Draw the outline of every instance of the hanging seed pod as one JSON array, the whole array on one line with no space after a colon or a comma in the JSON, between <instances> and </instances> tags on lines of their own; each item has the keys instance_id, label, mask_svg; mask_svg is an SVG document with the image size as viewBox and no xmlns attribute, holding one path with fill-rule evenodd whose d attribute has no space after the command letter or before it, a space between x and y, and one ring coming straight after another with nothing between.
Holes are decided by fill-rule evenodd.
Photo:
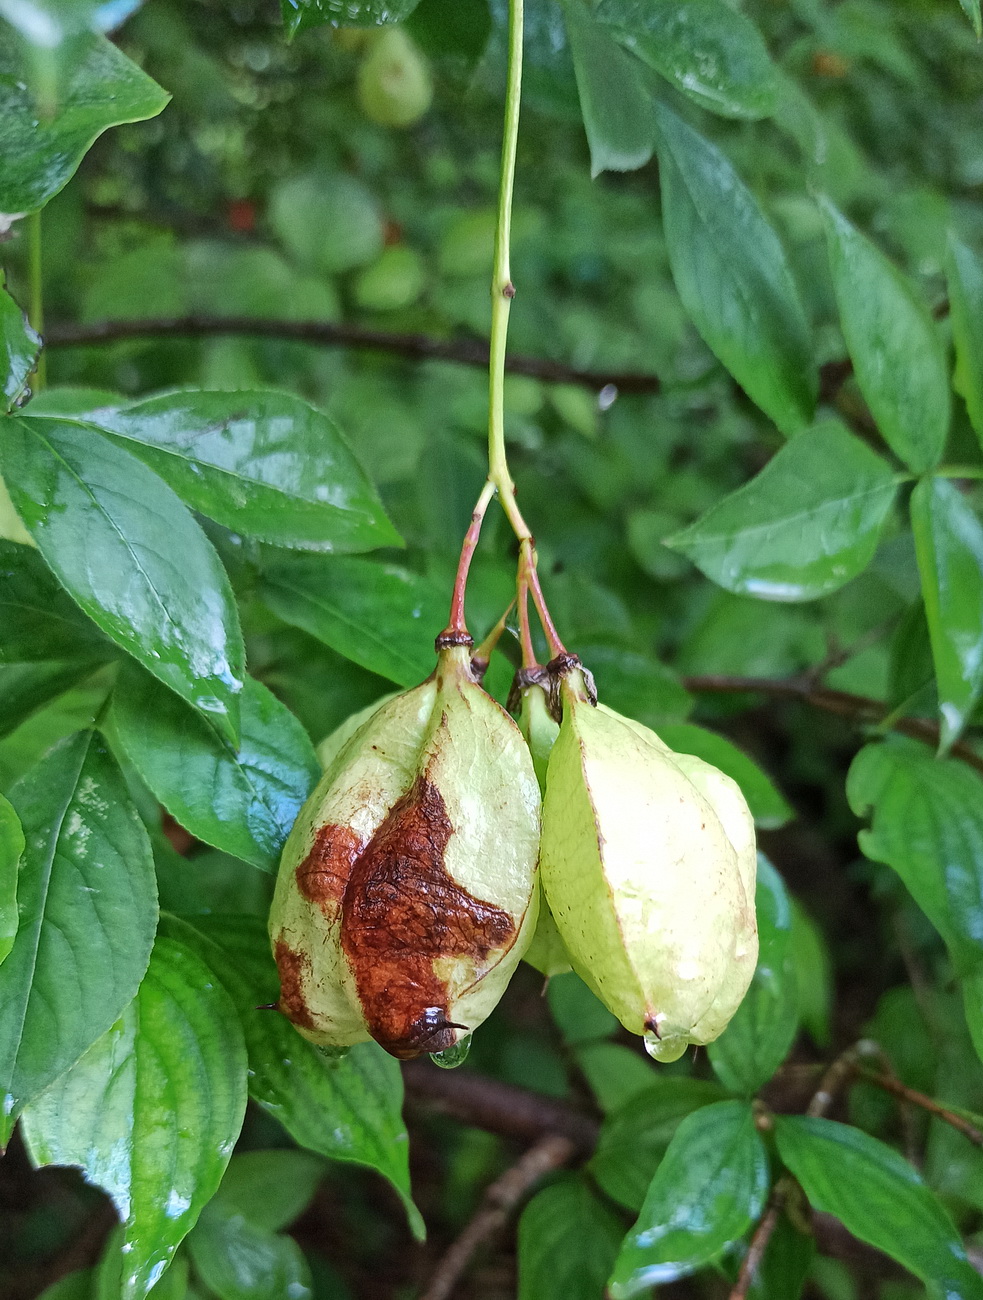
<instances>
[{"instance_id":1,"label":"hanging seed pod","mask_svg":"<svg viewBox=\"0 0 983 1300\"><path fill-rule=\"evenodd\" d=\"M754 903L754 838L750 814L736 785L705 762L673 753L652 731L592 701L576 660L563 664L557 691L564 717L550 757L543 813L541 868L543 889L575 969L628 1030L643 1036L650 1054L664 1062L679 1058L690 1043L707 1043L720 1035L747 991L758 958Z\"/></svg>"},{"instance_id":2,"label":"hanging seed pod","mask_svg":"<svg viewBox=\"0 0 983 1300\"><path fill-rule=\"evenodd\" d=\"M529 753L514 721L475 683L466 646L441 649L436 671L426 682L381 704L335 749L319 785L303 809L284 849L270 920L270 933L281 978L280 1007L305 1037L323 1046L345 1046L372 1037L398 1058L445 1052L480 1024L497 1003L534 930L538 900L535 883L540 797Z\"/></svg>"},{"instance_id":3,"label":"hanging seed pod","mask_svg":"<svg viewBox=\"0 0 983 1300\"><path fill-rule=\"evenodd\" d=\"M529 748L540 789L544 789L550 753L559 731L559 725L550 712L547 692L548 676L544 668L524 669L518 672L509 705L518 697L518 724ZM540 902L539 919L531 942L523 959L547 978L568 972L572 969L569 955L544 896Z\"/></svg>"}]
</instances>

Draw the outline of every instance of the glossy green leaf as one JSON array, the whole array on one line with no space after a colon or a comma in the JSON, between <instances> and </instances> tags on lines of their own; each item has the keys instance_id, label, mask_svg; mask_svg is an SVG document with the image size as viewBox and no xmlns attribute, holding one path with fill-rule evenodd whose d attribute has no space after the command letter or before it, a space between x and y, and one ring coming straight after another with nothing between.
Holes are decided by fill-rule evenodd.
<instances>
[{"instance_id":1,"label":"glossy green leaf","mask_svg":"<svg viewBox=\"0 0 983 1300\"><path fill-rule=\"evenodd\" d=\"M213 1203L226 1211L240 1214L252 1225L266 1232L277 1232L291 1225L309 1204L325 1174L325 1162L316 1154L294 1148L247 1151L234 1155L226 1171Z\"/></svg>"},{"instance_id":2,"label":"glossy green leaf","mask_svg":"<svg viewBox=\"0 0 983 1300\"><path fill-rule=\"evenodd\" d=\"M602 1190L616 1202L635 1212L640 1210L653 1177L680 1123L689 1115L724 1098L724 1090L715 1082L681 1078L666 1077L657 1079L646 1091L637 1094L604 1119L597 1147L589 1165L590 1172Z\"/></svg>"},{"instance_id":3,"label":"glossy green leaf","mask_svg":"<svg viewBox=\"0 0 983 1300\"><path fill-rule=\"evenodd\" d=\"M757 119L772 114L777 104L777 84L775 70L759 32L750 19L721 0L688 0L682 5L673 0L600 0L594 15L598 22L612 26L616 39L702 107L728 117Z\"/></svg>"},{"instance_id":4,"label":"glossy green leaf","mask_svg":"<svg viewBox=\"0 0 983 1300\"><path fill-rule=\"evenodd\" d=\"M170 96L104 37L92 34L76 41L67 84L53 116L39 119L38 108L28 87L30 77L15 41L5 40L0 51L0 119L4 123L3 148L0 158L0 213L23 214L40 208L69 181L92 142L110 126L152 118L163 110Z\"/></svg>"},{"instance_id":5,"label":"glossy green leaf","mask_svg":"<svg viewBox=\"0 0 983 1300\"><path fill-rule=\"evenodd\" d=\"M811 422L818 382L805 315L782 244L753 196L724 154L664 105L656 105L664 229L673 276L683 305L706 343L753 400L788 435Z\"/></svg>"},{"instance_id":6,"label":"glossy green leaf","mask_svg":"<svg viewBox=\"0 0 983 1300\"><path fill-rule=\"evenodd\" d=\"M420 0L281 0L281 11L285 27L290 34L307 28L328 23L334 26L372 26L385 23L400 22L407 18L417 6Z\"/></svg>"},{"instance_id":7,"label":"glossy green leaf","mask_svg":"<svg viewBox=\"0 0 983 1300\"><path fill-rule=\"evenodd\" d=\"M159 939L139 991L118 1021L86 1053L80 1061L30 1106L24 1117L25 1136L35 1163L80 1165L88 1179L109 1193L124 1225L121 1300L143 1300L218 1187L242 1123L246 1099L246 1056L235 1010L206 965L190 949L169 939Z\"/></svg>"},{"instance_id":8,"label":"glossy green leaf","mask_svg":"<svg viewBox=\"0 0 983 1300\"><path fill-rule=\"evenodd\" d=\"M692 1273L718 1255L727 1244L740 1238L763 1209L769 1186L768 1158L749 1104L725 1100L700 1109L683 1120L672 1139L652 1181L636 1223L625 1238L608 1286L612 1300L627 1300L659 1284Z\"/></svg>"},{"instance_id":9,"label":"glossy green leaf","mask_svg":"<svg viewBox=\"0 0 983 1300\"><path fill-rule=\"evenodd\" d=\"M172 490L144 464L87 424L47 417L12 419L0 446L3 471L17 509L59 581L97 625L157 677L202 712L231 740L238 740L238 697L242 687L244 652L235 604L225 571L197 523Z\"/></svg>"},{"instance_id":10,"label":"glossy green leaf","mask_svg":"<svg viewBox=\"0 0 983 1300\"><path fill-rule=\"evenodd\" d=\"M241 744L236 750L178 698L140 670L132 669L122 673L113 697L112 720L121 744L145 782L181 826L199 839L266 871L275 871L284 842L301 807L319 777L320 767L308 736L295 716L262 685L248 676L241 701Z\"/></svg>"},{"instance_id":11,"label":"glossy green leaf","mask_svg":"<svg viewBox=\"0 0 983 1300\"><path fill-rule=\"evenodd\" d=\"M299 1035L283 1016L261 1008L278 1000L279 983L264 924L257 918L242 916L202 916L191 921L167 920L167 931L196 949L228 990L240 1014L249 1058L249 1088L252 1098L283 1125L299 1145L329 1157L368 1166L382 1173L400 1193L415 1235L423 1237L423 1223L410 1196L408 1166L408 1138L400 1114L404 1090L398 1064L373 1043L359 1044L340 1060L330 1061Z\"/></svg>"},{"instance_id":12,"label":"glossy green leaf","mask_svg":"<svg viewBox=\"0 0 983 1300\"><path fill-rule=\"evenodd\" d=\"M55 579L37 550L6 541L0 541L0 664L27 661L38 661L107 658L114 654L114 647L84 615Z\"/></svg>"},{"instance_id":13,"label":"glossy green leaf","mask_svg":"<svg viewBox=\"0 0 983 1300\"><path fill-rule=\"evenodd\" d=\"M367 476L332 420L292 394L266 390L228 393L186 390L170 393L89 417L93 423L125 440L125 445L159 474L190 506L233 530L281 546L310 550L349 552L401 544Z\"/></svg>"},{"instance_id":14,"label":"glossy green leaf","mask_svg":"<svg viewBox=\"0 0 983 1300\"><path fill-rule=\"evenodd\" d=\"M25 845L21 824L12 806L4 797L0 795L0 964L4 961L11 951L18 927L17 888L18 868Z\"/></svg>"},{"instance_id":15,"label":"glossy green leaf","mask_svg":"<svg viewBox=\"0 0 983 1300\"><path fill-rule=\"evenodd\" d=\"M887 444L913 471L920 472L935 466L943 453L950 421L950 392L948 371L937 328L910 281L827 200L823 204L830 263L843 334L859 387Z\"/></svg>"},{"instance_id":16,"label":"glossy green leaf","mask_svg":"<svg viewBox=\"0 0 983 1300\"><path fill-rule=\"evenodd\" d=\"M751 1094L769 1080L784 1060L796 1036L799 1022L799 1008L794 956L792 949L793 920L790 902L781 878L768 861L759 853L756 898L759 939L759 958L750 989L723 1034L708 1046L708 1055L717 1077L731 1090Z\"/></svg>"},{"instance_id":17,"label":"glossy green leaf","mask_svg":"<svg viewBox=\"0 0 983 1300\"><path fill-rule=\"evenodd\" d=\"M367 559L296 556L266 565L260 587L262 598L279 617L318 638L340 654L367 669L404 686L415 685L429 675L434 666L433 642L447 621L447 598L433 582L404 568Z\"/></svg>"},{"instance_id":18,"label":"glossy green leaf","mask_svg":"<svg viewBox=\"0 0 983 1300\"><path fill-rule=\"evenodd\" d=\"M898 491L890 465L836 421L823 421L782 447L757 476L718 503L693 524L666 540L667 544L687 555L708 577L732 592L773 600L798 601L815 599L839 588L863 570L874 556L882 526Z\"/></svg>"},{"instance_id":19,"label":"glossy green leaf","mask_svg":"<svg viewBox=\"0 0 983 1300\"><path fill-rule=\"evenodd\" d=\"M29 701L30 684L23 681L13 683L20 693L19 703L30 715L0 741L0 788L6 793L60 741L80 730L92 728L111 690L113 669L107 666L82 675L74 685L42 703L37 699ZM7 684L8 674L21 670L32 671L38 665L16 665L0 669L0 690ZM0 721L4 716L5 699L0 693Z\"/></svg>"},{"instance_id":20,"label":"glossy green leaf","mask_svg":"<svg viewBox=\"0 0 983 1300\"><path fill-rule=\"evenodd\" d=\"M769 778L750 757L725 737L690 723L669 723L658 726L658 735L674 751L699 757L735 780L740 787L758 827L765 829L775 829L787 823L794 815L793 810Z\"/></svg>"},{"instance_id":21,"label":"glossy green leaf","mask_svg":"<svg viewBox=\"0 0 983 1300\"><path fill-rule=\"evenodd\" d=\"M9 798L22 824L26 842L17 888L20 923L12 950L0 969L0 1146L6 1141L19 1111L74 1062L115 1021L134 994L147 967L157 921L157 895L149 839L128 794L122 774L94 733L86 730L62 742L10 791Z\"/></svg>"},{"instance_id":22,"label":"glossy green leaf","mask_svg":"<svg viewBox=\"0 0 983 1300\"><path fill-rule=\"evenodd\" d=\"M25 391L30 374L36 363L41 348L41 339L28 323L27 318L13 298L4 290L4 275L0 269L0 393L3 399L3 410L8 411L15 407Z\"/></svg>"},{"instance_id":23,"label":"glossy green leaf","mask_svg":"<svg viewBox=\"0 0 983 1300\"><path fill-rule=\"evenodd\" d=\"M594 1195L583 1179L574 1175L565 1176L538 1192L523 1210L518 1227L518 1300L597 1300L611 1271L623 1232L617 1216Z\"/></svg>"},{"instance_id":24,"label":"glossy green leaf","mask_svg":"<svg viewBox=\"0 0 983 1300\"><path fill-rule=\"evenodd\" d=\"M976 1300L983 1295L983 1281L967 1261L962 1241L946 1210L911 1165L889 1147L856 1128L828 1120L808 1117L777 1117L776 1134L780 1156L802 1186L814 1209L835 1215L853 1235L889 1255L922 1280L942 1289L948 1300Z\"/></svg>"},{"instance_id":25,"label":"glossy green leaf","mask_svg":"<svg viewBox=\"0 0 983 1300\"><path fill-rule=\"evenodd\" d=\"M564 0L563 8L576 76L582 114L590 149L592 177L604 171L631 171L643 166L651 157L655 143L650 97L637 67L606 30L596 23L582 0Z\"/></svg>"},{"instance_id":26,"label":"glossy green leaf","mask_svg":"<svg viewBox=\"0 0 983 1300\"><path fill-rule=\"evenodd\" d=\"M258 1228L242 1214L213 1203L207 1207L189 1239L188 1246L197 1275L220 1300L308 1300L312 1294L310 1269L298 1243L289 1237Z\"/></svg>"},{"instance_id":27,"label":"glossy green leaf","mask_svg":"<svg viewBox=\"0 0 983 1300\"><path fill-rule=\"evenodd\" d=\"M941 746L944 753L960 735L983 691L983 524L959 490L947 479L927 478L916 485L911 498L911 518L938 689Z\"/></svg>"},{"instance_id":28,"label":"glossy green leaf","mask_svg":"<svg viewBox=\"0 0 983 1300\"><path fill-rule=\"evenodd\" d=\"M983 779L962 761L935 758L927 746L893 735L883 742L867 745L855 758L848 774L847 795L854 812L861 817L872 816L872 828L859 834L859 845L868 858L889 864L900 876L912 896L947 943L959 967L967 971L983 962Z\"/></svg>"},{"instance_id":29,"label":"glossy green leaf","mask_svg":"<svg viewBox=\"0 0 983 1300\"><path fill-rule=\"evenodd\" d=\"M594 1042L612 1036L618 1029L618 1020L603 1004L574 971L568 971L550 978L546 990L546 996L551 1014L565 1042L570 1045Z\"/></svg>"},{"instance_id":30,"label":"glossy green leaf","mask_svg":"<svg viewBox=\"0 0 983 1300\"><path fill-rule=\"evenodd\" d=\"M964 398L971 421L978 436L983 443L983 263L975 253L956 237L950 234L946 271L953 333L957 363L954 384ZM974 0L978 20L979 15L979 0Z\"/></svg>"}]
</instances>

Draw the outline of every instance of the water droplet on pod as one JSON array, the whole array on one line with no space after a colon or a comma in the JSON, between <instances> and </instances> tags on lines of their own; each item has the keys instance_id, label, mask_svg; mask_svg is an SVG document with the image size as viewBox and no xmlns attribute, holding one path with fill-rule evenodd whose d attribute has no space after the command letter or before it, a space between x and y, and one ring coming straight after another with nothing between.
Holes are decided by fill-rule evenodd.
<instances>
[{"instance_id":1,"label":"water droplet on pod","mask_svg":"<svg viewBox=\"0 0 983 1300\"><path fill-rule=\"evenodd\" d=\"M466 1060L470 1050L472 1036L469 1034L458 1041L454 1046L437 1053L430 1053L430 1059L438 1066L445 1069L456 1068Z\"/></svg>"}]
</instances>

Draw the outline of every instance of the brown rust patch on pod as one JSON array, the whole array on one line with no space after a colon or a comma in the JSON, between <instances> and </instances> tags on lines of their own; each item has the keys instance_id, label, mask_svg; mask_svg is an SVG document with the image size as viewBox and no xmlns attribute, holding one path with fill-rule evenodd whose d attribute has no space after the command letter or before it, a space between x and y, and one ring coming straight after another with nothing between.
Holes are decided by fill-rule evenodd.
<instances>
[{"instance_id":1,"label":"brown rust patch on pod","mask_svg":"<svg viewBox=\"0 0 983 1300\"><path fill-rule=\"evenodd\" d=\"M356 859L363 848L363 840L349 827L329 823L318 830L308 856L296 868L296 880L300 894L308 901L320 906L341 903Z\"/></svg>"},{"instance_id":2,"label":"brown rust patch on pod","mask_svg":"<svg viewBox=\"0 0 983 1300\"><path fill-rule=\"evenodd\" d=\"M449 989L433 968L439 959L467 958L479 966L493 950L506 946L516 931L511 915L471 895L449 876L443 857L453 831L441 793L423 774L393 806L362 853L355 858L344 894L341 942L356 982L369 1033L391 1054L403 1059L448 1048L455 1043L454 1025L448 1018Z\"/></svg>"},{"instance_id":3,"label":"brown rust patch on pod","mask_svg":"<svg viewBox=\"0 0 983 1300\"><path fill-rule=\"evenodd\" d=\"M281 991L277 1008L298 1027L314 1031L316 1026L304 996L304 984L311 972L310 961L306 954L293 950L281 937L275 944L275 959L280 979Z\"/></svg>"}]
</instances>

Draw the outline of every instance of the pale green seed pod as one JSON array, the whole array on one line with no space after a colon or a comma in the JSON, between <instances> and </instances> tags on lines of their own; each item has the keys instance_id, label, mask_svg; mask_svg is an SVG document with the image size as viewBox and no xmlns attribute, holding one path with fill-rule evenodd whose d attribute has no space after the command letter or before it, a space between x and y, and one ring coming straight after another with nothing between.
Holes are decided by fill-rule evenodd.
<instances>
[{"instance_id":1,"label":"pale green seed pod","mask_svg":"<svg viewBox=\"0 0 983 1300\"><path fill-rule=\"evenodd\" d=\"M758 957L754 903L753 824L737 785L706 763L671 752L652 731L602 706L591 705L580 672L572 671L560 683L563 719L549 762L543 813L541 875L544 892L575 969L628 1030L644 1036L649 1053L661 1061L678 1060L690 1043L707 1043L720 1035L747 991Z\"/></svg>"},{"instance_id":2,"label":"pale green seed pod","mask_svg":"<svg viewBox=\"0 0 983 1300\"><path fill-rule=\"evenodd\" d=\"M539 684L530 684L520 688L519 727L528 745L540 788L544 790L550 753L560 729L549 710L546 691ZM572 968L569 955L544 896L541 898L538 923L531 942L524 955L524 960L547 978L569 972Z\"/></svg>"},{"instance_id":3,"label":"pale green seed pod","mask_svg":"<svg viewBox=\"0 0 983 1300\"><path fill-rule=\"evenodd\" d=\"M539 833L540 795L528 750L514 721L473 680L468 649L459 645L441 651L434 675L420 686L365 711L369 716L329 751L325 775L301 813L284 849L270 920L270 934L281 978L280 1007L305 1037L322 1046L341 1047L372 1037L398 1058L447 1051L483 1021L497 1003L534 931L539 901L535 875Z\"/></svg>"}]
</instances>

